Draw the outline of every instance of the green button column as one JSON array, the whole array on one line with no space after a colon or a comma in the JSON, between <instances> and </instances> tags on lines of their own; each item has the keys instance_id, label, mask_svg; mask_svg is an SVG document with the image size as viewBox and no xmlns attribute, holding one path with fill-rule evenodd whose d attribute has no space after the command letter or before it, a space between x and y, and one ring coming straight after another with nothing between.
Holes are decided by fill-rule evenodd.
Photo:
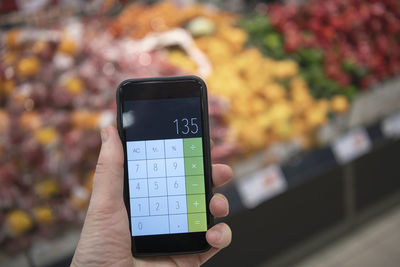
<instances>
[{"instance_id":1,"label":"green button column","mask_svg":"<svg viewBox=\"0 0 400 267\"><path fill-rule=\"evenodd\" d=\"M188 228L189 232L196 232L207 231L207 222L206 205L205 196L204 173L203 159L202 138L187 138L183 140L184 152L185 173L186 193L188 220Z\"/></svg>"}]
</instances>

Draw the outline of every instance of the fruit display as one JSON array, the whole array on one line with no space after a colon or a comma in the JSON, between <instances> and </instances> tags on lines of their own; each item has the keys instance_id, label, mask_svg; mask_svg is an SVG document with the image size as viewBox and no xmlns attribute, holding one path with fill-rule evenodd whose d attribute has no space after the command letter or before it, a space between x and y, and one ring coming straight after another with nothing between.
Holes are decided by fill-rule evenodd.
<instances>
[{"instance_id":1,"label":"fruit display","mask_svg":"<svg viewBox=\"0 0 400 267\"><path fill-rule=\"evenodd\" d=\"M66 225L81 224L90 194L90 185L100 145L99 127L114 122L115 88L124 78L179 74L183 72L161 59L156 53L129 50L129 41L115 38L105 31L100 30L105 23L94 20L81 21L77 20L45 29L16 29L6 32L1 52L0 77L0 218L0 246L8 252L15 252L27 247L34 235L53 236Z\"/></svg>"},{"instance_id":2,"label":"fruit display","mask_svg":"<svg viewBox=\"0 0 400 267\"><path fill-rule=\"evenodd\" d=\"M222 148L214 159L224 161L238 153L242 155L265 149L277 142L284 142L294 139L298 139L304 147L310 147L313 143L313 134L317 128L327 122L329 114L344 113L348 110L348 100L340 94L329 100L319 99L314 99L305 80L301 77L299 65L293 60L278 60L271 58L265 58L256 48L245 48L248 37L247 32L237 26L239 21L237 16L215 10L206 12L205 8L193 7L180 8L170 4L161 3L148 8L135 4L125 10L116 21L110 32L135 32L140 35L130 34L133 38L139 38L143 35L165 30L176 27L182 27L191 33L195 45L206 55L212 66L212 70L210 74L204 77L211 93L225 99L227 106L223 117L230 127L224 135L224 139L214 137L218 146ZM193 59L181 49L171 48L168 52L168 58L171 63L190 73L196 72L198 67ZM165 26L161 28L154 27L155 21ZM178 12L176 17L170 16L171 12ZM216 135L217 130L212 130L212 134Z\"/></svg>"},{"instance_id":3,"label":"fruit display","mask_svg":"<svg viewBox=\"0 0 400 267\"><path fill-rule=\"evenodd\" d=\"M313 92L318 97L330 97L336 94L343 94L351 98L357 89L367 89L381 81L400 73L400 55L397 50L400 45L400 4L394 0L381 1L335 0L323 1L315 0L306 2L302 5L284 4L274 4L263 6L261 9L265 15L259 16L257 20L249 21L245 23L252 32L254 40L269 54L280 57L289 56L299 61L306 70L304 76L310 84L313 84Z\"/></svg>"}]
</instances>

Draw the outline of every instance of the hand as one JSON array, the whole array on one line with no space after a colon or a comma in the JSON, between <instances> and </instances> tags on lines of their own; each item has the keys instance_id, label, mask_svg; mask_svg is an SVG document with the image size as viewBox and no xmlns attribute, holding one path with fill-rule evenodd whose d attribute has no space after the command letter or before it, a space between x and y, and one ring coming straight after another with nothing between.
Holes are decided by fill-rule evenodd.
<instances>
[{"instance_id":1,"label":"hand","mask_svg":"<svg viewBox=\"0 0 400 267\"><path fill-rule=\"evenodd\" d=\"M123 151L120 139L114 127L108 126L101 131L102 145L94 177L92 194L81 236L72 261L71 266L191 266L199 266L205 262L223 248L229 245L231 241L231 229L224 223L219 223L207 231L206 236L207 241L213 247L208 251L201 254L143 258L133 258L131 252L131 237L129 229L129 222L123 199L123 181L124 177L123 166ZM228 200L221 194L215 194L210 202L210 211L216 217L225 217L229 211ZM213 183L215 187L223 185L232 178L232 171L230 167L220 164L213 164Z\"/></svg>"}]
</instances>

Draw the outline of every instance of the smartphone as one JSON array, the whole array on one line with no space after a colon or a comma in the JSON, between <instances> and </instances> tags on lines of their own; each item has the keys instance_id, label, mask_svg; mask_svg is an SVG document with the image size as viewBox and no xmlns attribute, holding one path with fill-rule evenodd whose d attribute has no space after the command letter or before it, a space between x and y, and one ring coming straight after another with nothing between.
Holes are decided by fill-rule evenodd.
<instances>
[{"instance_id":1,"label":"smartphone","mask_svg":"<svg viewBox=\"0 0 400 267\"><path fill-rule=\"evenodd\" d=\"M169 77L134 79L125 80L117 87L117 121L119 134L123 145L125 158L124 165L124 198L130 223L132 250L133 256L154 256L178 254L201 253L211 248L205 239L206 232L213 224L213 218L208 209L212 191L212 177L209 134L207 91L204 81L195 76L181 76L179 77Z\"/></svg>"}]
</instances>

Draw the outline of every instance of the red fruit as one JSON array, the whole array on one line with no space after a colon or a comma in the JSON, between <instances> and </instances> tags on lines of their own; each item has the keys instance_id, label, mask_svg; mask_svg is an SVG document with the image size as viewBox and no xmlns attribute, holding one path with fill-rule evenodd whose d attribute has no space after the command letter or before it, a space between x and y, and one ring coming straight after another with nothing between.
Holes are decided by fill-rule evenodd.
<instances>
[{"instance_id":1,"label":"red fruit","mask_svg":"<svg viewBox=\"0 0 400 267\"><path fill-rule=\"evenodd\" d=\"M377 2L370 5L370 11L372 15L380 17L385 15L386 9L385 7L382 3L378 2Z\"/></svg>"},{"instance_id":2,"label":"red fruit","mask_svg":"<svg viewBox=\"0 0 400 267\"><path fill-rule=\"evenodd\" d=\"M400 62L392 62L389 66L389 73L392 75L396 75L400 73Z\"/></svg>"},{"instance_id":3,"label":"red fruit","mask_svg":"<svg viewBox=\"0 0 400 267\"><path fill-rule=\"evenodd\" d=\"M369 25L371 30L376 33L381 33L383 27L382 22L381 20L377 18L374 18L369 21Z\"/></svg>"},{"instance_id":4,"label":"red fruit","mask_svg":"<svg viewBox=\"0 0 400 267\"><path fill-rule=\"evenodd\" d=\"M379 53L385 54L389 52L390 53L389 49L390 47L389 41L388 37L383 35L379 35L376 39L376 47Z\"/></svg>"},{"instance_id":5,"label":"red fruit","mask_svg":"<svg viewBox=\"0 0 400 267\"><path fill-rule=\"evenodd\" d=\"M343 87L345 87L351 84L351 80L350 76L342 71L339 71L338 75L335 80Z\"/></svg>"}]
</instances>

